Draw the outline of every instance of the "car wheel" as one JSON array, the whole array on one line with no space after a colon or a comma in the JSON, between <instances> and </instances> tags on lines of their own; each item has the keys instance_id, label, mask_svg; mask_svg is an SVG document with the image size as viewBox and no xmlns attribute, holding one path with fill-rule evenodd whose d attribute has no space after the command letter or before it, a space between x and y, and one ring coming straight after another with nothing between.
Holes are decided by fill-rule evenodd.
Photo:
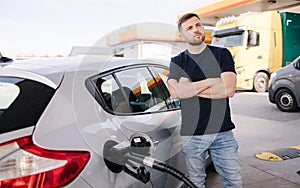
<instances>
[{"instance_id":1,"label":"car wheel","mask_svg":"<svg viewBox=\"0 0 300 188\"><path fill-rule=\"evenodd\" d=\"M266 92L268 88L268 86L269 78L267 74L263 72L259 72L255 75L254 82L254 90L258 92Z\"/></svg>"},{"instance_id":2,"label":"car wheel","mask_svg":"<svg viewBox=\"0 0 300 188\"><path fill-rule=\"evenodd\" d=\"M275 102L280 111L289 112L296 111L297 107L297 104L295 98L293 94L290 90L286 89L282 89L278 91L275 96Z\"/></svg>"}]
</instances>

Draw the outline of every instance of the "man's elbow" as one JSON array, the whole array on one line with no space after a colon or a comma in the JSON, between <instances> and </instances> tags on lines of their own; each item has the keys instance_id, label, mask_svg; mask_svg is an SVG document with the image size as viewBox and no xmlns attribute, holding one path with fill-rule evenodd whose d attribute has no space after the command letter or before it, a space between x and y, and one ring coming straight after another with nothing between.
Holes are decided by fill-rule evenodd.
<instances>
[{"instance_id":1,"label":"man's elbow","mask_svg":"<svg viewBox=\"0 0 300 188\"><path fill-rule=\"evenodd\" d=\"M232 97L235 95L235 89L227 89L226 92L226 96L231 98Z\"/></svg>"},{"instance_id":2,"label":"man's elbow","mask_svg":"<svg viewBox=\"0 0 300 188\"><path fill-rule=\"evenodd\" d=\"M179 94L175 86L173 86L177 83L174 81L170 81L166 84L168 84L169 94L170 92L171 97L175 99L179 98Z\"/></svg>"}]
</instances>

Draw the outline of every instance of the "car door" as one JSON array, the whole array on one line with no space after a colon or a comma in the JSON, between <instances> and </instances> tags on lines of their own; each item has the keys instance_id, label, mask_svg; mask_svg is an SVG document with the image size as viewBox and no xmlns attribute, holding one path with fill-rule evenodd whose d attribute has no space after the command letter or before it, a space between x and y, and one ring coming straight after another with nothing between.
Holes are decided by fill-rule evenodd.
<instances>
[{"instance_id":1,"label":"car door","mask_svg":"<svg viewBox=\"0 0 300 188\"><path fill-rule=\"evenodd\" d=\"M169 71L167 67L162 66L155 64L151 65L147 64L139 64L120 68L94 76L89 79L89 84L88 88L95 98L100 108L98 114L100 122L93 127L98 127L97 136L106 141L98 144L90 144L93 149L100 155L102 150L100 145L102 144L104 149L106 144L110 140L120 142L122 138L120 136L126 137L129 142L133 136L141 135L150 140L153 147L152 157L161 161L167 161L180 151L179 138L179 132L181 120L180 112L180 101L172 99L167 88L166 82ZM155 170L151 171L151 182L155 185L161 185L166 183L166 174ZM88 143L92 143L90 138L95 137L95 134L87 134L86 128L83 133Z\"/></svg>"},{"instance_id":2,"label":"car door","mask_svg":"<svg viewBox=\"0 0 300 188\"><path fill-rule=\"evenodd\" d=\"M94 80L99 90L100 95L104 102L102 105L107 111L117 117L115 122L119 128L128 138L137 133L144 133L151 137L155 143L157 143L170 137L175 130L180 126L180 117L177 111L179 110L179 102L171 98L168 91L165 83L168 70L165 68L152 65L153 66L139 66L131 67L115 71L107 75L95 78Z\"/></svg>"}]
</instances>

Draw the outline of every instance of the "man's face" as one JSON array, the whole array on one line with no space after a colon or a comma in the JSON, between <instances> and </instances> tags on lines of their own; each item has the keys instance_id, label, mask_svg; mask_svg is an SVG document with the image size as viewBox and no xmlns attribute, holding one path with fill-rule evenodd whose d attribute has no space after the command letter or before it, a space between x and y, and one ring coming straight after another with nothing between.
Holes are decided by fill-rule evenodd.
<instances>
[{"instance_id":1,"label":"man's face","mask_svg":"<svg viewBox=\"0 0 300 188\"><path fill-rule=\"evenodd\" d=\"M202 44L205 38L205 35L204 28L200 20L196 17L191 17L191 18L182 23L181 26L180 34L182 35L186 42L193 46Z\"/></svg>"}]
</instances>

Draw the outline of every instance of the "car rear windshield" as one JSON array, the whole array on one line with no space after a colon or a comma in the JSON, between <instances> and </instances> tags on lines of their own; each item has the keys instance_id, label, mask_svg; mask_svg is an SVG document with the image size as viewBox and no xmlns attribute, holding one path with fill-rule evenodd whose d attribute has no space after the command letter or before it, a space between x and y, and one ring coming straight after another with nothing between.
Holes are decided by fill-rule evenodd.
<instances>
[{"instance_id":1,"label":"car rear windshield","mask_svg":"<svg viewBox=\"0 0 300 188\"><path fill-rule=\"evenodd\" d=\"M53 88L38 82L22 78L12 77L0 77L0 134L32 126L36 124L39 118L45 109L55 92Z\"/></svg>"}]
</instances>

